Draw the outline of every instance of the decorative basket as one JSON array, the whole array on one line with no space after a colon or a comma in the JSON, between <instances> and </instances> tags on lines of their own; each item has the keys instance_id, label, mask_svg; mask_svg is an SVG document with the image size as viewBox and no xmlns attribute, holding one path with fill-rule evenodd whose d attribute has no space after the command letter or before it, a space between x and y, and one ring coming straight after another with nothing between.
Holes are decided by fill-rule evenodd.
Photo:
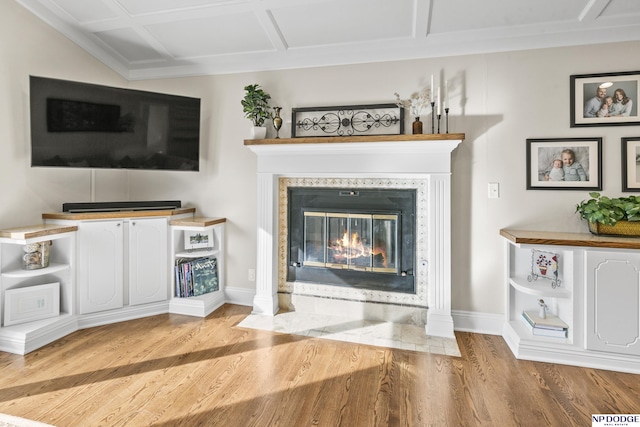
<instances>
[{"instance_id":1,"label":"decorative basket","mask_svg":"<svg viewBox=\"0 0 640 427\"><path fill-rule=\"evenodd\" d=\"M634 221L632 222L624 220L620 220L614 225L605 225L605 224L589 222L589 228L590 232L596 235L627 236L625 237L640 237L640 221Z\"/></svg>"}]
</instances>

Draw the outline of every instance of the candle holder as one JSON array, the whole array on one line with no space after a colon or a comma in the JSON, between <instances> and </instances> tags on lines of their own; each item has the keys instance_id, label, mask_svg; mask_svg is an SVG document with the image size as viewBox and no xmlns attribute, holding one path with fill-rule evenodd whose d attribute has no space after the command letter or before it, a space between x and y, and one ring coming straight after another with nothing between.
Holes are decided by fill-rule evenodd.
<instances>
[{"instance_id":1,"label":"candle holder","mask_svg":"<svg viewBox=\"0 0 640 427\"><path fill-rule=\"evenodd\" d=\"M440 126L441 116L443 115L439 114L437 116L437 121L438 125L437 129L437 133L440 134Z\"/></svg>"},{"instance_id":2,"label":"candle holder","mask_svg":"<svg viewBox=\"0 0 640 427\"><path fill-rule=\"evenodd\" d=\"M435 122L434 124L435 116L435 103L434 101L430 103L432 108L431 121L431 134L434 134L435 132Z\"/></svg>"},{"instance_id":3,"label":"candle holder","mask_svg":"<svg viewBox=\"0 0 640 427\"><path fill-rule=\"evenodd\" d=\"M446 132L448 135L449 131L448 121L449 111L449 107L447 107L443 110L445 110L445 122Z\"/></svg>"}]
</instances>

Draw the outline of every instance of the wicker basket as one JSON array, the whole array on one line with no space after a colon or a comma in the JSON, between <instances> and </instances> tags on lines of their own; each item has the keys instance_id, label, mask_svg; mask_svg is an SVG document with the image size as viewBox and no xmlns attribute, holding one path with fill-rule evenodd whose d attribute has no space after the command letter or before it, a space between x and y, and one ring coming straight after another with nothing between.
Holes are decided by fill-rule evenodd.
<instances>
[{"instance_id":1,"label":"wicker basket","mask_svg":"<svg viewBox=\"0 0 640 427\"><path fill-rule=\"evenodd\" d=\"M599 223L595 223L589 222L589 229L591 233L598 235L625 236L628 237L640 237L640 221L634 221L632 222L624 220L620 220L614 225L606 225Z\"/></svg>"}]
</instances>

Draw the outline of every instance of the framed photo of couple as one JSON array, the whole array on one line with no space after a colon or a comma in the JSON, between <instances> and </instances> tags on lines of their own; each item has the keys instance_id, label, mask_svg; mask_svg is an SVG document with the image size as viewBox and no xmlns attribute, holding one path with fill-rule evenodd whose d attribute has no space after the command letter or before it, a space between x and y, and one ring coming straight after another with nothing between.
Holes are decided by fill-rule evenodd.
<instances>
[{"instance_id":1,"label":"framed photo of couple","mask_svg":"<svg viewBox=\"0 0 640 427\"><path fill-rule=\"evenodd\" d=\"M640 97L640 71L633 71L629 72L621 72L594 74L570 75L570 104L571 120L570 127L608 126L631 125L640 125L640 116L638 112L638 101Z\"/></svg>"},{"instance_id":2,"label":"framed photo of couple","mask_svg":"<svg viewBox=\"0 0 640 427\"><path fill-rule=\"evenodd\" d=\"M602 137L594 138L570 138L526 139L526 176L527 190L602 190Z\"/></svg>"}]
</instances>

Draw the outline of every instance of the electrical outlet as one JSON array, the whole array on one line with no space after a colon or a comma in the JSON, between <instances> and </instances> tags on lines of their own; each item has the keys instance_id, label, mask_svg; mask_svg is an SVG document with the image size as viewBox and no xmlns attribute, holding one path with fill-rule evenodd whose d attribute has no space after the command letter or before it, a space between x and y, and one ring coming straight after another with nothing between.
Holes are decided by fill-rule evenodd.
<instances>
[{"instance_id":1,"label":"electrical outlet","mask_svg":"<svg viewBox=\"0 0 640 427\"><path fill-rule=\"evenodd\" d=\"M256 270L254 269L249 269L248 272L248 280L252 282L256 280Z\"/></svg>"},{"instance_id":2,"label":"electrical outlet","mask_svg":"<svg viewBox=\"0 0 640 427\"><path fill-rule=\"evenodd\" d=\"M488 197L491 198L498 198L500 197L499 190L499 183L495 182L490 182L488 185Z\"/></svg>"}]
</instances>

